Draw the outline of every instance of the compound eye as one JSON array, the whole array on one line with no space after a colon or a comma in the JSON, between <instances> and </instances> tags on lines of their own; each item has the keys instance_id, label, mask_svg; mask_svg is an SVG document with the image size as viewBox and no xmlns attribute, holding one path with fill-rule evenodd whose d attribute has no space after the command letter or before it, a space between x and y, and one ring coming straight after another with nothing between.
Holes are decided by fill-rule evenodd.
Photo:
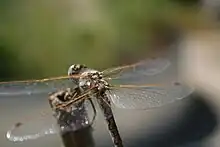
<instances>
[{"instance_id":1,"label":"compound eye","mask_svg":"<svg viewBox=\"0 0 220 147\"><path fill-rule=\"evenodd\" d=\"M71 65L68 70L68 75L70 76L76 73L75 69L75 65Z\"/></svg>"},{"instance_id":2,"label":"compound eye","mask_svg":"<svg viewBox=\"0 0 220 147\"><path fill-rule=\"evenodd\" d=\"M68 76L71 76L76 74L79 72L75 69L77 69L76 66L77 68L76 64L72 65L71 65L68 70ZM76 79L72 77L69 79L74 83L78 84L78 79Z\"/></svg>"},{"instance_id":3,"label":"compound eye","mask_svg":"<svg viewBox=\"0 0 220 147\"><path fill-rule=\"evenodd\" d=\"M79 74L80 74L81 71L82 73L83 69L88 68L84 65L78 64L74 64L70 66L68 70L68 76L73 76ZM78 80L80 79L71 77L70 80L71 80L75 83L78 83Z\"/></svg>"},{"instance_id":4,"label":"compound eye","mask_svg":"<svg viewBox=\"0 0 220 147\"><path fill-rule=\"evenodd\" d=\"M79 74L84 68L88 68L84 65L78 64L73 64L75 65L71 65L68 70L68 75L70 76L75 74Z\"/></svg>"}]
</instances>

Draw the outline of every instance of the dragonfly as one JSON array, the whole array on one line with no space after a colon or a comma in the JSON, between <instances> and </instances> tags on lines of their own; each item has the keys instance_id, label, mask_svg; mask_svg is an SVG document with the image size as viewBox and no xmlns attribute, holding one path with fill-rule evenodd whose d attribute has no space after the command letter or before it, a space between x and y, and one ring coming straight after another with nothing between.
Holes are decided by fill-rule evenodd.
<instances>
[{"instance_id":1,"label":"dragonfly","mask_svg":"<svg viewBox=\"0 0 220 147\"><path fill-rule=\"evenodd\" d=\"M189 96L194 91L193 88L178 81L165 80L166 82L153 83L145 82L149 79L157 78L158 75L162 75L165 71L169 70L171 63L168 59L160 58L154 58L152 59L146 59L133 64L111 68L101 71L93 69L81 64L74 64L69 67L67 76L54 77L34 80L17 81L7 82L0 82L0 97L23 95L31 96L37 94L48 93L48 97L51 107L54 111L54 115L58 121L59 126L59 131L64 132L71 129L78 129L76 122L77 122L82 126L90 125L93 123L96 113L96 109L92 101L92 100L96 99L104 115L111 136L115 147L122 147L123 145L114 117L112 110L112 103L117 107L125 109L146 110L163 106ZM56 126L50 122L51 126L44 127L44 128L33 134L25 134L16 136L12 134L21 127L26 128L26 123L16 123L6 134L7 138L12 141L23 141L35 139L51 134L58 133ZM91 105L94 112L93 115L92 121L89 121L85 109ZM33 121L36 125L37 121ZM30 127L33 123L29 123ZM42 121L49 121L45 119Z\"/></svg>"}]
</instances>

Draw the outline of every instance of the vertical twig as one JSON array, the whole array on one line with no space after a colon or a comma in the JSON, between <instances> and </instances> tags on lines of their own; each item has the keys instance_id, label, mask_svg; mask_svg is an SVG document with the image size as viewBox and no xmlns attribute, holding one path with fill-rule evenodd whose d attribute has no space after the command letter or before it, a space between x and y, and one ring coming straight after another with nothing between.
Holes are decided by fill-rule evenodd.
<instances>
[{"instance_id":1,"label":"vertical twig","mask_svg":"<svg viewBox=\"0 0 220 147\"><path fill-rule=\"evenodd\" d=\"M64 147L92 147L96 146L94 144L94 140L92 134L92 128L93 127L90 126L86 127L76 131L73 131L67 132L61 135Z\"/></svg>"},{"instance_id":2,"label":"vertical twig","mask_svg":"<svg viewBox=\"0 0 220 147\"><path fill-rule=\"evenodd\" d=\"M93 123L95 116L93 118L92 122L90 122L87 111L86 111L84 102L86 101L84 100L72 104L67 107L62 107L64 108L56 107L69 100L71 100L75 98L80 95L81 92L76 88L74 89L69 89L51 94L49 98L49 103L53 111L55 119L57 120L57 123L60 128L60 133L62 138L63 144L66 147L73 147L71 146L78 147L92 147L94 146L94 142L93 140L91 123ZM92 102L90 101L91 105L92 103L92 108L95 109ZM96 115L96 111L94 109L94 115Z\"/></svg>"}]
</instances>

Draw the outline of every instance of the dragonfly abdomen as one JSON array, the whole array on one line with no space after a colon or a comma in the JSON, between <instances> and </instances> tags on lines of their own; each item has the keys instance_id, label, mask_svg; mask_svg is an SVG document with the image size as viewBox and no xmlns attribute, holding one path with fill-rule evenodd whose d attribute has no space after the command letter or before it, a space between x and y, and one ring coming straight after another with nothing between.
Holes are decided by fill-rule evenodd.
<instances>
[{"instance_id":1,"label":"dragonfly abdomen","mask_svg":"<svg viewBox=\"0 0 220 147\"><path fill-rule=\"evenodd\" d=\"M104 115L105 119L107 123L107 125L115 147L123 147L123 145L121 137L119 133L119 131L116 124L112 110L110 106L111 104L109 99L105 93L102 94L97 97L97 100L102 111Z\"/></svg>"}]
</instances>

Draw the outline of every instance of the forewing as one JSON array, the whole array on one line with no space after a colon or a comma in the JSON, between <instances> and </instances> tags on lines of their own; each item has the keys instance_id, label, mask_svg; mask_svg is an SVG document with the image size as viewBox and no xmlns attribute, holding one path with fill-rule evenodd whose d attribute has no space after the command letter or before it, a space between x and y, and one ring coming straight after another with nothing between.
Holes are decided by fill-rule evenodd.
<instances>
[{"instance_id":1,"label":"forewing","mask_svg":"<svg viewBox=\"0 0 220 147\"><path fill-rule=\"evenodd\" d=\"M169 60L162 58L157 58L153 59L149 59L143 60L137 63L129 65L118 67L110 69L103 71L103 73L107 79L108 78L114 80L114 79L121 80L125 79L138 77L143 76L152 76L160 73L167 69L170 65L171 64Z\"/></svg>"},{"instance_id":2,"label":"forewing","mask_svg":"<svg viewBox=\"0 0 220 147\"><path fill-rule=\"evenodd\" d=\"M174 85L176 84L168 86L169 85L163 86L141 86L121 85L121 88L115 87L108 91L108 95L116 106L120 108L133 109L149 109L162 106L183 98L188 96L193 92L193 88L190 87L185 85Z\"/></svg>"},{"instance_id":3,"label":"forewing","mask_svg":"<svg viewBox=\"0 0 220 147\"><path fill-rule=\"evenodd\" d=\"M55 78L46 79L38 80L30 80L24 81L6 82L0 82L0 97L16 96L23 95L43 94L47 94L50 92L55 92L55 91L73 87L76 86L68 77L59 77Z\"/></svg>"}]
</instances>

